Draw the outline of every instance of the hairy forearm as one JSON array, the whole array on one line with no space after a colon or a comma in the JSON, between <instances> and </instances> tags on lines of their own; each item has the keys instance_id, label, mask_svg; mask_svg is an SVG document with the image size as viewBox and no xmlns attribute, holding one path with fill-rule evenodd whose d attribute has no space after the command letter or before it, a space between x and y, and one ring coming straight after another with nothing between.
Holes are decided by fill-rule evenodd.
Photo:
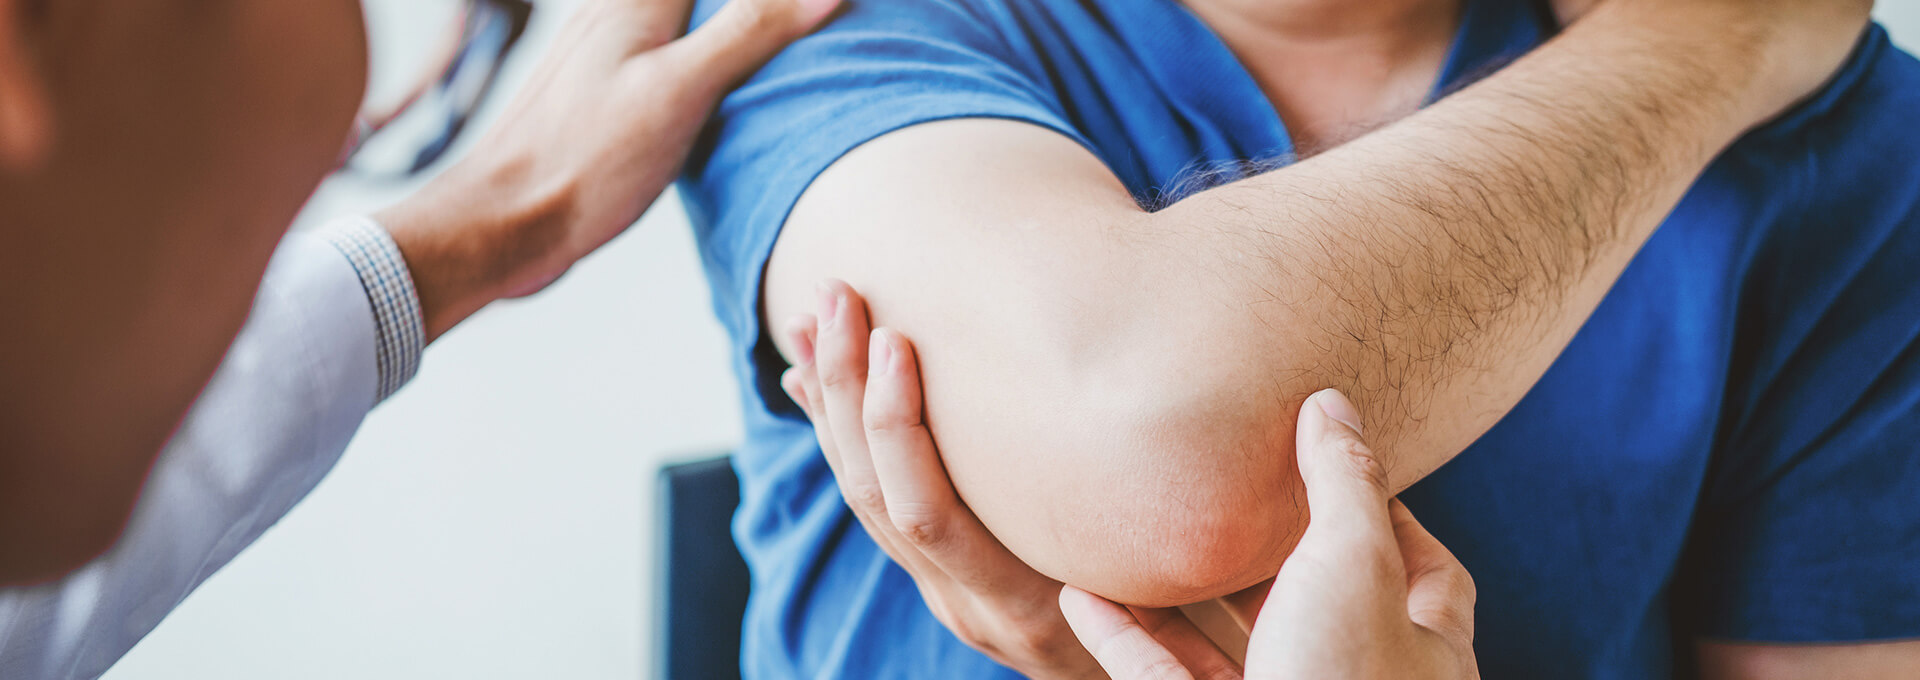
<instances>
[{"instance_id":1,"label":"hairy forearm","mask_svg":"<svg viewBox=\"0 0 1920 680\"><path fill-rule=\"evenodd\" d=\"M1373 427L1368 437L1394 456L1393 482L1400 488L1422 477L1483 433L1536 382L1709 160L1762 115L1744 96L1754 61L1745 39L1702 41L1689 34L1663 33L1625 8L1605 8L1558 40L1488 79L1390 127L1292 167L1205 192L1154 216L1158 227L1202 244L1193 250L1200 268L1227 273L1193 284L1226 302L1191 327L1243 339L1219 348L1273 369L1239 379L1271 381L1241 387L1291 405L1315 389L1334 385L1354 395ZM1259 411L1228 415L1286 425L1264 406Z\"/></svg>"},{"instance_id":2,"label":"hairy forearm","mask_svg":"<svg viewBox=\"0 0 1920 680\"><path fill-rule=\"evenodd\" d=\"M1235 591L1274 573L1305 521L1291 454L1293 416L1306 394L1333 385L1355 395L1397 486L1405 486L1453 456L1506 412L1546 369L1641 245L1713 155L1768 112L1752 92L1758 67L1736 17L1687 13L1726 10L1618 0L1551 45L1419 114L1297 165L1195 195L1158 213L1142 213L1104 165L1073 143L1036 127L996 121L950 121L899 131L850 153L817 180L794 210L767 269L766 314L774 323L812 309L812 283L825 275L843 278L868 297L875 321L915 338L924 365L927 415L957 487L980 519L1017 555L1050 576L1116 600L1153 606L1195 601Z\"/></svg>"}]
</instances>

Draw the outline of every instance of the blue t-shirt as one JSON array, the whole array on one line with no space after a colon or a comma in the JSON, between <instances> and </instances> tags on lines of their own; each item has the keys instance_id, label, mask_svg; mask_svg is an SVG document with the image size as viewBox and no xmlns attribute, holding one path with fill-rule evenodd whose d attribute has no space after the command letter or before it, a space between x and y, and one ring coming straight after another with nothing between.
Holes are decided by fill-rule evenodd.
<instances>
[{"instance_id":1,"label":"blue t-shirt","mask_svg":"<svg viewBox=\"0 0 1920 680\"><path fill-rule=\"evenodd\" d=\"M1874 27L1835 81L1813 100L1740 141L1705 173L1537 386L1487 436L1403 497L1428 527L1460 557L1479 583L1478 652L1485 677L1662 677L1686 671L1692 637L1769 641L1846 641L1920 636L1920 65ZM735 458L744 489L734 533L754 572L741 658L748 678L1016 678L957 640L932 617L907 575L878 550L845 508L807 422L776 385L784 363L761 333L758 295L763 266L788 211L814 177L850 149L895 129L939 119L983 116L1030 122L1069 136L1093 152L1146 204L1189 169L1288 154L1288 132L1245 69L1206 26L1172 0L855 0L842 17L776 58L725 102L682 184L743 388L748 439ZM1483 74L1542 42L1555 28L1543 1L1471 1L1442 80L1450 87ZM695 13L709 17L721 0L708 0Z\"/></svg>"}]
</instances>

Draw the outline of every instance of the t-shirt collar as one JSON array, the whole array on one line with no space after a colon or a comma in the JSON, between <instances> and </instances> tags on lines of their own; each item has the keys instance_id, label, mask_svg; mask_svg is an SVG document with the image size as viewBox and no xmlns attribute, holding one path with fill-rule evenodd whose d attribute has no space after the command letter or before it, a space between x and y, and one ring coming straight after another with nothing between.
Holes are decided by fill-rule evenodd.
<instances>
[{"instance_id":1,"label":"t-shirt collar","mask_svg":"<svg viewBox=\"0 0 1920 680\"><path fill-rule=\"evenodd\" d=\"M1488 76L1539 45L1559 31L1557 20L1546 0L1466 0L1459 28L1448 56L1429 98L1430 102Z\"/></svg>"}]
</instances>

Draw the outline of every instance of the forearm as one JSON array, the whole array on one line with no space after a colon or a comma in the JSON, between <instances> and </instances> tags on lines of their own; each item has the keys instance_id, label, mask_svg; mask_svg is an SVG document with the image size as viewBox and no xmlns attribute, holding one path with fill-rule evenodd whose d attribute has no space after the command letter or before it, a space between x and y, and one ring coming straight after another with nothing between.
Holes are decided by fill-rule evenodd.
<instances>
[{"instance_id":1,"label":"forearm","mask_svg":"<svg viewBox=\"0 0 1920 680\"><path fill-rule=\"evenodd\" d=\"M524 288L547 281L535 279L534 268L561 254L569 213L569 184L529 182L508 172L459 165L415 195L374 215L376 220L386 228L406 259L420 298L426 341L432 341L472 314L499 298L530 292Z\"/></svg>"},{"instance_id":2,"label":"forearm","mask_svg":"<svg viewBox=\"0 0 1920 680\"><path fill-rule=\"evenodd\" d=\"M1304 523L1291 456L1293 414L1307 393L1334 385L1355 396L1400 487L1449 459L1508 410L1547 366L1712 155L1767 114L1752 46L1764 36L1740 30L1739 10L1615 2L1563 38L1428 110L1303 163L1200 194L1158 213L1144 214L1100 161L1065 138L1033 126L995 121L944 121L895 132L851 152L816 180L794 209L766 270L765 313L774 324L813 309L812 282L827 276L843 278L868 297L875 321L916 339L924 362L927 416L957 487L980 519L1018 556L1051 577L1130 604L1167 605L1218 596L1272 576Z\"/></svg>"},{"instance_id":3,"label":"forearm","mask_svg":"<svg viewBox=\"0 0 1920 680\"><path fill-rule=\"evenodd\" d=\"M1368 437L1393 456L1396 490L1426 475L1494 424L1539 378L1706 164L1739 134L1768 113L1751 104L1759 32L1729 16L1711 42L1683 27L1708 25L1707 11L1690 17L1686 8L1657 8L1657 20L1629 1L1604 7L1554 42L1485 80L1381 131L1291 167L1202 193L1154 216L1157 226L1206 245L1196 248L1193 288L1226 303L1183 327L1238 339L1201 361L1223 362L1229 355L1267 369L1222 381L1290 405L1316 389L1334 385L1354 395L1373 425ZM1268 421L1283 446L1289 419L1250 412L1238 417ZM1176 333L1168 347L1193 345Z\"/></svg>"}]
</instances>

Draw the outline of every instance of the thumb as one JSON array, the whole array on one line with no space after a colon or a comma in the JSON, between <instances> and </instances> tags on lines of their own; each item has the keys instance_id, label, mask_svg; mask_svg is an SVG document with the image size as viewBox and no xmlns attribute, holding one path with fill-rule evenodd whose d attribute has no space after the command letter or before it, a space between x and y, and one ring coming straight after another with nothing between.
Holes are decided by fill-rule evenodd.
<instances>
[{"instance_id":1,"label":"thumb","mask_svg":"<svg viewBox=\"0 0 1920 680\"><path fill-rule=\"evenodd\" d=\"M1389 490L1385 470L1371 448L1361 440L1358 411L1338 390L1326 389L1311 395L1301 407L1296 433L1296 456L1305 487L1310 517L1302 548L1311 543L1355 547L1367 545L1391 547L1395 540L1388 512Z\"/></svg>"},{"instance_id":2,"label":"thumb","mask_svg":"<svg viewBox=\"0 0 1920 680\"><path fill-rule=\"evenodd\" d=\"M1474 581L1460 561L1419 523L1402 503L1395 499L1390 508L1394 529L1408 575L1408 614L1412 621L1440 634L1454 638L1463 645L1471 645L1474 627L1474 608L1477 596Z\"/></svg>"},{"instance_id":3,"label":"thumb","mask_svg":"<svg viewBox=\"0 0 1920 680\"><path fill-rule=\"evenodd\" d=\"M674 44L672 48L686 53L696 77L732 84L744 78L788 44L814 27L840 4L840 0L728 0L724 6L707 21Z\"/></svg>"}]
</instances>

